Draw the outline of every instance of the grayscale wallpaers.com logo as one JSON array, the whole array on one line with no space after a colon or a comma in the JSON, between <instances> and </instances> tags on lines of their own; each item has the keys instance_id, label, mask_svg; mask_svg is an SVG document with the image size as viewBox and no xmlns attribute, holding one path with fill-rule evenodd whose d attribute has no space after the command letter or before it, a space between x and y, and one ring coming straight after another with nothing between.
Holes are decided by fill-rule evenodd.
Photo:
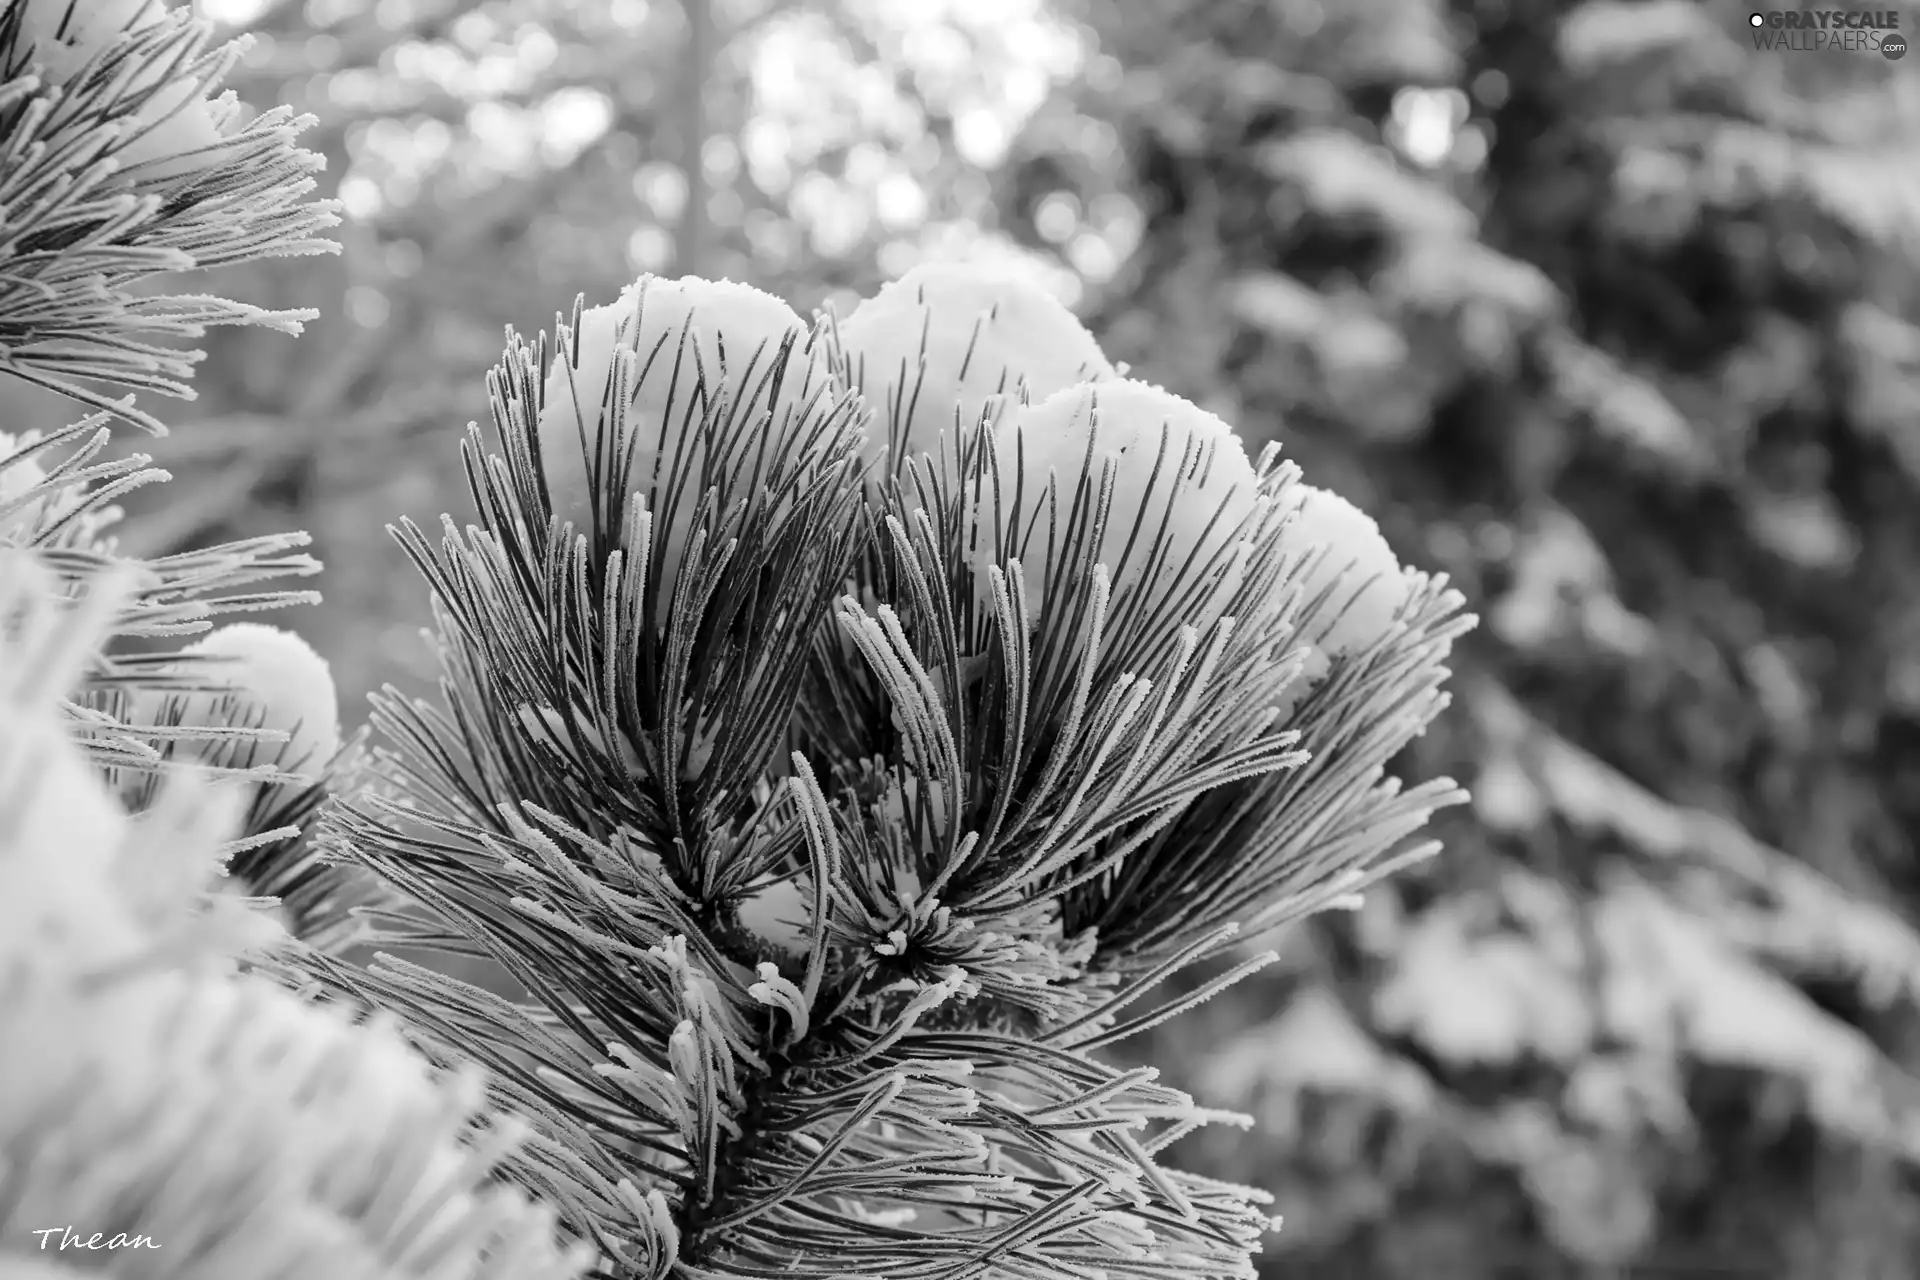
<instances>
[{"instance_id":1,"label":"grayscale wallpaers.com logo","mask_svg":"<svg viewBox=\"0 0 1920 1280\"><path fill-rule=\"evenodd\" d=\"M1898 60L1907 52L1907 44L1899 30L1899 12L1891 10L1771 10L1751 12L1748 21L1753 30L1754 47L1759 50L1826 52L1877 52L1889 60Z\"/></svg>"}]
</instances>

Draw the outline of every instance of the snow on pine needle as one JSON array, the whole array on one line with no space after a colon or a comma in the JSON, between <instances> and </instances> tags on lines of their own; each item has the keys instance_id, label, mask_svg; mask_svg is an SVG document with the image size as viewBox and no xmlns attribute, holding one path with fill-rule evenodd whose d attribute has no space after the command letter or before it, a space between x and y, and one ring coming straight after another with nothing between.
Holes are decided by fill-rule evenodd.
<instances>
[{"instance_id":1,"label":"snow on pine needle","mask_svg":"<svg viewBox=\"0 0 1920 1280\"><path fill-rule=\"evenodd\" d=\"M75 601L28 552L0 548L0 801L0 1043L33 1051L0 1053L0 1272L37 1259L39 1229L79 1222L105 1239L147 1238L159 1247L115 1250L114 1273L135 1280L328 1280L349 1274L468 1280L570 1280L585 1273L586 1252L557 1243L552 1215L487 1175L523 1132L485 1109L471 1073L438 1080L387 1019L359 1022L350 1010L318 1006L259 977L234 973L233 958L271 940L271 921L242 903L209 893L237 797L183 777L145 814L128 813L74 745L61 714L60 694L100 652L114 611L130 603L131 572L109 568Z\"/></svg>"},{"instance_id":2,"label":"snow on pine needle","mask_svg":"<svg viewBox=\"0 0 1920 1280\"><path fill-rule=\"evenodd\" d=\"M643 278L604 314L578 313L549 357L546 342L514 345L491 377L499 455L472 431L464 452L481 524L461 532L449 520L439 549L409 523L399 537L433 585L456 685L473 693L463 706L503 794L586 815L593 832L630 824L663 850L680 882L702 902L720 901L731 889L706 850L755 805L754 784L782 741L816 628L854 556L858 477L856 400L826 378L813 335L782 303L739 285ZM439 788L464 800L476 794L463 778L436 767ZM600 323L618 342L586 343ZM382 714L413 718L390 699Z\"/></svg>"},{"instance_id":3,"label":"snow on pine needle","mask_svg":"<svg viewBox=\"0 0 1920 1280\"><path fill-rule=\"evenodd\" d=\"M380 699L376 767L393 795L356 797L329 811L323 841L421 906L376 914L382 945L489 960L523 996L499 996L386 954L367 969L294 947L279 968L399 1014L443 1065L474 1059L492 1071L496 1104L534 1117L537 1136L508 1167L602 1250L606 1276L738 1280L766 1276L1247 1276L1270 1222L1260 1193L1179 1173L1157 1153L1197 1125L1244 1123L1091 1051L1174 1015L1272 959L1256 955L1172 1006L1148 1003L1160 980L1267 924L1331 905L1400 858L1429 811L1458 797L1445 781L1398 795L1383 768L1437 708L1448 645L1468 623L1445 584L1404 570L1270 451L1254 460L1227 423L1160 389L1119 379L1070 315L1019 285L927 269L839 323L804 324L776 300L734 284L649 278L532 344L515 339L492 377L493 433L471 429L463 451L479 520L432 543L410 524L398 531L433 593L444 667L439 703ZM906 456L879 466L878 430Z\"/></svg>"},{"instance_id":4,"label":"snow on pine needle","mask_svg":"<svg viewBox=\"0 0 1920 1280\"><path fill-rule=\"evenodd\" d=\"M276 899L282 922L293 935L324 949L341 951L358 940L357 908L392 903L374 878L356 866L339 864L324 856L314 839L317 812L329 797L352 789L360 773L364 732L343 740L333 677L324 659L295 634L259 623L239 622L217 628L175 654L142 668L142 680L105 705L117 720L155 747L162 767L147 771L109 770L125 804L143 811L181 766L215 768L242 799L239 832L224 845L229 886L245 896Z\"/></svg>"},{"instance_id":5,"label":"snow on pine needle","mask_svg":"<svg viewBox=\"0 0 1920 1280\"><path fill-rule=\"evenodd\" d=\"M289 588L286 580L316 575L321 565L302 550L310 541L304 533L264 535L204 549L129 562L119 555L114 534L122 514L116 502L132 490L168 479L144 454L107 457L111 434L106 414L94 414L63 429L16 437L0 431L0 548L27 552L71 596L104 570L116 566L131 574L128 603L109 624L116 640L164 641L193 637L236 615L317 602L317 593ZM78 679L66 711L88 755L134 788L122 797L136 803L153 776L169 767L166 735L147 732L155 725L125 723L134 700L159 698L183 679L205 686L209 663L192 653L132 653L116 645L95 656ZM259 738L261 734L241 724L238 736ZM252 826L249 836L271 829Z\"/></svg>"},{"instance_id":6,"label":"snow on pine needle","mask_svg":"<svg viewBox=\"0 0 1920 1280\"><path fill-rule=\"evenodd\" d=\"M153 293L147 284L157 277L281 256L338 251L319 235L338 221L332 202L311 199L322 159L294 142L315 120L278 107L247 120L231 93L210 98L249 44L244 36L213 47L211 24L156 0L17 0L0 11L0 303L0 374L22 378L160 436L165 426L125 393L144 391L191 399L190 374L201 353L186 345L214 325L251 324L297 333L313 311L272 311L203 294Z\"/></svg>"},{"instance_id":7,"label":"snow on pine needle","mask_svg":"<svg viewBox=\"0 0 1920 1280\"><path fill-rule=\"evenodd\" d=\"M1025 399L1041 400L1067 387L1117 376L1093 338L1066 307L1031 280L970 265L934 261L918 265L861 303L833 328L834 350L843 377L859 391L876 416L865 450L876 461L885 451L888 472L899 473L917 456L940 454L943 435L949 450L988 413Z\"/></svg>"},{"instance_id":8,"label":"snow on pine needle","mask_svg":"<svg viewBox=\"0 0 1920 1280\"><path fill-rule=\"evenodd\" d=\"M807 325L783 301L739 282L647 277L626 288L614 303L577 312L545 374L536 419L540 470L552 516L603 549L622 531L630 496L644 497L650 517L650 554L641 567L660 586L653 625L664 631L692 540L707 518L701 506L716 485L721 504L764 485L784 501L787 487L807 476L801 461L832 447L844 430L845 414L816 414L815 403L832 394L824 352Z\"/></svg>"}]
</instances>

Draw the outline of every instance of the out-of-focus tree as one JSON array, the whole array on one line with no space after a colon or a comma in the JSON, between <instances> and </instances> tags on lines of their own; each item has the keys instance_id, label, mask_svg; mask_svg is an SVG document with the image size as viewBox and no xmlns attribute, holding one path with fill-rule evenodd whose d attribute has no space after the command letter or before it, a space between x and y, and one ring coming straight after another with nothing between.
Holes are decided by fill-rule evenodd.
<instances>
[{"instance_id":1,"label":"out-of-focus tree","mask_svg":"<svg viewBox=\"0 0 1920 1280\"><path fill-rule=\"evenodd\" d=\"M333 662L348 713L380 682L414 683L428 670L415 634L426 608L383 526L403 513L426 519L467 507L455 444L468 421L486 418L485 370L498 355L503 327L547 328L578 292L607 297L641 271L690 270L683 232L696 227L701 273L749 280L806 308L849 300L932 251L988 254L989 172L1025 119L1073 69L1078 42L1034 0L904 6L874 0L321 0L201 0L203 12L253 32L257 44L235 82L245 100L284 101L321 119L308 144L329 158L328 186L345 204L344 253L333 261L221 282L229 292L265 304L318 306L324 317L300 344L212 340L193 423L158 454L198 496L138 522L151 552L257 528L310 527L328 570L327 604L301 628Z\"/></svg>"},{"instance_id":2,"label":"out-of-focus tree","mask_svg":"<svg viewBox=\"0 0 1920 1280\"><path fill-rule=\"evenodd\" d=\"M1574 5L1536 0L1222 0L1201 6L1078 5L1094 49L1082 78L1029 124L1007 169L1003 205L1028 239L1080 273L1108 352L1283 445L1311 475L1370 507L1405 554L1445 566L1485 614L1451 720L1419 748L1477 790L1430 876L1377 895L1349 924L1294 939L1294 971L1252 992L1280 1010L1266 1030L1224 1051L1191 1025L1162 1050L1201 1096L1258 1110L1274 1145L1196 1150L1191 1157L1280 1190L1289 1210L1272 1274L1396 1276L1745 1275L1849 1280L1915 1272L1920 1234L1909 1191L1920 1155L1914 865L1920 749L1920 353L1914 248L1920 229L1920 101L1908 65L1871 52L1759 50L1742 7L1675 0Z\"/></svg>"}]
</instances>

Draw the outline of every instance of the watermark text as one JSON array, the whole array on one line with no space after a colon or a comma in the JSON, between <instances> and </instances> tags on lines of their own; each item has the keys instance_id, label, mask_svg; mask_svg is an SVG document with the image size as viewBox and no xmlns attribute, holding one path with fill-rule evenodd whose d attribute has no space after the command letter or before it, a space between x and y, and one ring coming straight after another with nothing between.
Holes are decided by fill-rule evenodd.
<instances>
[{"instance_id":1,"label":"watermark text","mask_svg":"<svg viewBox=\"0 0 1920 1280\"><path fill-rule=\"evenodd\" d=\"M1908 45L1900 31L1901 15L1897 10L1755 10L1748 15L1755 50L1808 52L1877 53L1889 60L1897 60L1904 56Z\"/></svg>"},{"instance_id":2,"label":"watermark text","mask_svg":"<svg viewBox=\"0 0 1920 1280\"><path fill-rule=\"evenodd\" d=\"M42 1251L54 1246L61 1250L76 1249L95 1251L107 1251L123 1249L160 1249L160 1245L147 1236L116 1233L110 1236L97 1232L85 1237L69 1225L28 1232L39 1238ZM51 1239L59 1236L57 1246Z\"/></svg>"}]
</instances>

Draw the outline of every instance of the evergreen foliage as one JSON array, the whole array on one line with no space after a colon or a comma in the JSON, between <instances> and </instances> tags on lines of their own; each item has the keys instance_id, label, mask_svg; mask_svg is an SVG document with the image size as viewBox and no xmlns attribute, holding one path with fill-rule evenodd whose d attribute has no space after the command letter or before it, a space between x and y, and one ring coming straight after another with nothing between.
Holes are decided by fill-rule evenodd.
<instances>
[{"instance_id":1,"label":"evergreen foliage","mask_svg":"<svg viewBox=\"0 0 1920 1280\"><path fill-rule=\"evenodd\" d=\"M125 1277L894 1277L1247 1276L1274 1223L1264 1192L1173 1168L1163 1150L1207 1126L1249 1124L1108 1055L1272 963L1246 943L1354 896L1435 849L1413 838L1465 794L1446 780L1403 788L1386 766L1443 709L1447 658L1472 621L1444 580L1402 567L1370 520L1201 408L1113 368L1067 310L1020 282L928 267L837 323L732 282L652 277L507 349L488 381L493 420L461 445L475 522L394 530L433 597L440 699L376 698L371 753L342 733L326 664L291 634L222 619L310 598L260 585L317 569L288 534L144 561L118 554L115 500L164 477L143 456L103 462L110 418L163 430L125 391L183 395L196 354L170 345L220 323L296 328L301 315L144 291L152 276L326 248L298 120L207 99L239 51L148 0L12 0L0 22L0 369L95 411L68 429L0 443L0 1269L47 1272L43 1222L127 1240L103 1265ZM400 950L495 966L502 995L391 954ZM206 634L178 651L131 652L125 642Z\"/></svg>"},{"instance_id":2,"label":"evergreen foliage","mask_svg":"<svg viewBox=\"0 0 1920 1280\"><path fill-rule=\"evenodd\" d=\"M441 1062L482 1061L502 1107L535 1117L538 1137L512 1166L624 1275L1244 1275L1268 1223L1258 1193L1170 1170L1154 1153L1220 1114L1094 1053L1180 1011L1142 1005L1161 980L1221 954L1236 935L1322 908L1411 856L1403 840L1459 794L1443 783L1399 795L1381 764L1434 714L1459 597L1390 560L1365 567L1401 585L1366 643L1328 652L1329 672L1293 722L1274 715L1305 662L1293 632L1342 618L1371 578L1302 572L1346 548L1305 531L1297 469L1269 459L1256 471L1225 424L1158 389L1110 380L980 416L881 484L861 464L868 406L827 370L856 367L831 325L764 324L771 301L735 286L642 278L610 309L576 310L551 341L513 342L492 378L493 436L471 431L463 452L479 523L432 543L410 524L397 532L436 593L443 703L377 699L381 770L396 794L350 799L324 820L329 854L358 860L428 913L384 912L380 943L492 960L526 996L499 996L388 955L368 967L296 952L281 967L405 1016ZM906 379L957 386L974 351L970 327L943 316ZM1228 965L1189 1004L1266 964L1262 954ZM1032 385L1016 364L983 375L997 389ZM880 412L915 413L913 387Z\"/></svg>"},{"instance_id":3,"label":"evergreen foliage","mask_svg":"<svg viewBox=\"0 0 1920 1280\"><path fill-rule=\"evenodd\" d=\"M240 39L209 49L209 24L153 0L11 0L0 17L0 204L6 218L0 254L0 372L45 386L157 435L166 430L155 417L105 388L148 390L185 398L196 353L173 342L200 337L210 325L268 325L294 334L312 311L270 311L214 297L150 292L140 286L160 276L283 256L338 251L319 234L338 221L330 205L310 199L317 158L293 141L313 120L275 109L237 126L238 103L230 95L209 99L246 47Z\"/></svg>"},{"instance_id":4,"label":"evergreen foliage","mask_svg":"<svg viewBox=\"0 0 1920 1280\"><path fill-rule=\"evenodd\" d=\"M251 902L217 890L225 862L252 857L265 887L301 878L299 821L319 803L313 780L280 769L326 763L280 759L289 737L274 708L288 691L221 679L218 653L127 652L125 643L205 632L212 618L310 599L260 584L315 571L300 535L273 536L143 562L119 557L112 533L118 497L167 477L141 456L106 459L109 415L158 431L149 414L86 383L178 392L195 356L152 340L195 336L209 323L294 321L217 299L136 294L132 286L156 274L313 249L332 212L305 199L314 158L291 147L293 123L269 117L239 131L175 118L206 110L204 87L237 50L202 55L208 28L152 5L13 2L0 15L0 373L52 387L101 412L44 436L0 435L0 1275L170 1277L578 1277L589 1259L556 1245L551 1214L489 1177L519 1129L485 1110L472 1076L437 1078L391 1026L366 1026L235 968L234 960L279 933ZM220 758L215 791L172 760L180 741ZM335 714L308 694L297 717ZM80 1265L63 1242L69 1228L81 1242Z\"/></svg>"},{"instance_id":5,"label":"evergreen foliage","mask_svg":"<svg viewBox=\"0 0 1920 1280\"><path fill-rule=\"evenodd\" d=\"M390 1025L358 1025L256 976L235 974L231 956L264 943L274 926L243 901L207 895L237 798L184 779L143 815L128 814L71 739L58 698L99 655L115 611L131 603L134 573L123 566L102 571L77 603L63 600L58 578L17 549L0 555L0 925L0 1275L75 1256L59 1246L64 1229L96 1243L83 1269L51 1268L50 1275L110 1274L169 1280L366 1276L578 1277L586 1260L554 1245L551 1214L488 1179L488 1167L519 1138L516 1127L480 1113L480 1088L470 1075L436 1080Z\"/></svg>"},{"instance_id":6,"label":"evergreen foliage","mask_svg":"<svg viewBox=\"0 0 1920 1280\"><path fill-rule=\"evenodd\" d=\"M146 286L158 277L269 258L336 250L318 234L338 222L331 203L311 199L318 159L293 141L311 121L271 111L240 127L237 102L207 98L243 50L244 40L209 49L209 25L155 3L13 0L0 15L0 372L48 388L97 411L63 429L15 436L0 422L0 547L30 548L68 594L121 558L114 532L126 496L168 477L144 455L109 456L113 418L159 435L165 426L121 391L191 395L185 381L200 353L174 345L217 324L264 324L297 334L305 312L271 312L210 296L157 293ZM84 671L69 707L89 751L123 784L127 801L141 805L173 756L171 725L132 715L135 708L226 687L193 650L169 655L154 645L204 631L218 618L317 601L316 593L287 589L284 580L318 573L303 533L262 536L140 562L130 600L112 622L113 640ZM253 712L236 700L226 709L236 736L264 749L285 735L245 722ZM235 853L277 828L250 824L230 846Z\"/></svg>"}]
</instances>

